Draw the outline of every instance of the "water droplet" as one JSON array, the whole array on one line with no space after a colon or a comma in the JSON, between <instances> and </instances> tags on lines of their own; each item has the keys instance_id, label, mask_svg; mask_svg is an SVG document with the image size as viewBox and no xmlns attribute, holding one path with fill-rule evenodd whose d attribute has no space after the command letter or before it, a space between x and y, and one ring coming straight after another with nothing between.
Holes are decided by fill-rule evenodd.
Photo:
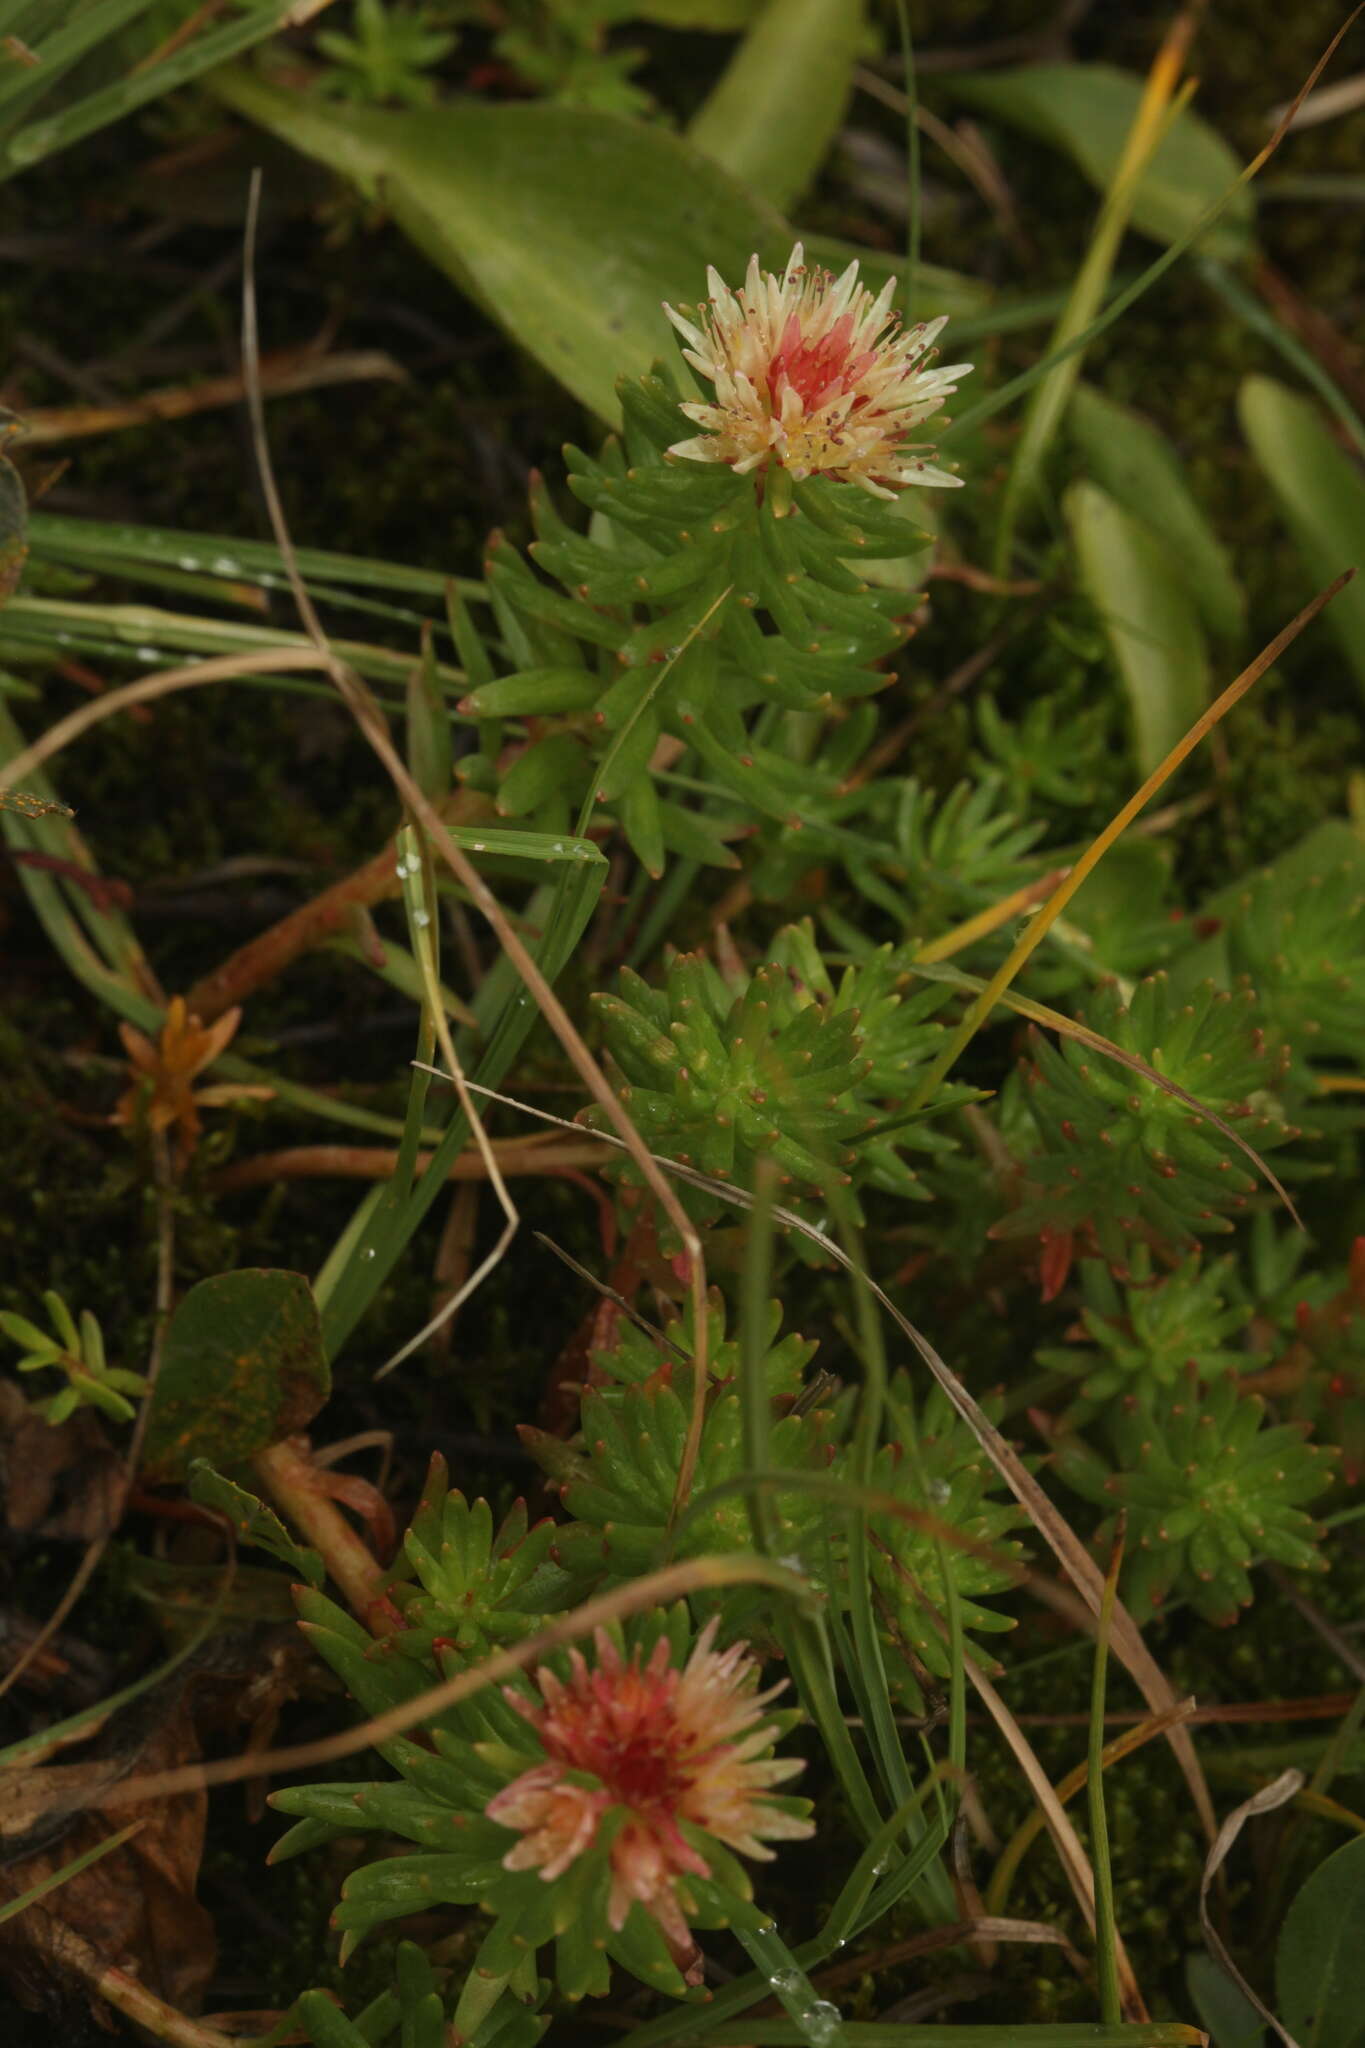
<instances>
[{"instance_id":1,"label":"water droplet","mask_svg":"<svg viewBox=\"0 0 1365 2048\"><path fill-rule=\"evenodd\" d=\"M936 1477L928 1482L927 1489L929 1499L937 1505L945 1505L950 1501L952 1490L950 1482L940 1477Z\"/></svg>"},{"instance_id":2,"label":"water droplet","mask_svg":"<svg viewBox=\"0 0 1365 2048\"><path fill-rule=\"evenodd\" d=\"M200 558L193 556L183 556L177 559L177 567L181 570L187 572L194 572L199 570L202 566Z\"/></svg>"},{"instance_id":3,"label":"water droplet","mask_svg":"<svg viewBox=\"0 0 1365 2048\"><path fill-rule=\"evenodd\" d=\"M360 1255L363 1260L373 1260L376 1256L376 1250L372 1247L367 1247L362 1250Z\"/></svg>"},{"instance_id":4,"label":"water droplet","mask_svg":"<svg viewBox=\"0 0 1365 2048\"><path fill-rule=\"evenodd\" d=\"M564 851L564 846L562 842L556 841L553 845L552 851L557 854L562 854Z\"/></svg>"},{"instance_id":5,"label":"water droplet","mask_svg":"<svg viewBox=\"0 0 1365 2048\"><path fill-rule=\"evenodd\" d=\"M412 915L414 924L420 928L426 928L431 922L430 912L426 908L419 906L414 908Z\"/></svg>"},{"instance_id":6,"label":"water droplet","mask_svg":"<svg viewBox=\"0 0 1365 2048\"><path fill-rule=\"evenodd\" d=\"M161 658L157 649L149 646L139 646L134 650L137 658L147 662L156 662Z\"/></svg>"},{"instance_id":7,"label":"water droplet","mask_svg":"<svg viewBox=\"0 0 1365 2048\"><path fill-rule=\"evenodd\" d=\"M225 576L233 576L241 573L241 566L235 559L221 555L214 558L210 566L213 573Z\"/></svg>"},{"instance_id":8,"label":"water droplet","mask_svg":"<svg viewBox=\"0 0 1365 2048\"><path fill-rule=\"evenodd\" d=\"M832 2042L837 2036L842 2026L841 2015L837 2007L826 2001L818 2000L801 2015L800 2023L810 2042L820 2048L820 2044Z\"/></svg>"}]
</instances>

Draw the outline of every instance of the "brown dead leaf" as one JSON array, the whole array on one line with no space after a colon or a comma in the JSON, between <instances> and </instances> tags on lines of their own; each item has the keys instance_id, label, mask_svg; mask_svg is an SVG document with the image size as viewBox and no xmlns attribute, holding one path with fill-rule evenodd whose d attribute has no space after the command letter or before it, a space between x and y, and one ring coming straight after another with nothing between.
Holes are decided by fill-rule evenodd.
<instances>
[{"instance_id":1,"label":"brown dead leaf","mask_svg":"<svg viewBox=\"0 0 1365 2048\"><path fill-rule=\"evenodd\" d=\"M6 1527L13 1532L88 1542L107 1531L120 1506L121 1462L94 1413L83 1409L55 1428L41 1416L11 1379L0 1379L0 1498Z\"/></svg>"},{"instance_id":2,"label":"brown dead leaf","mask_svg":"<svg viewBox=\"0 0 1365 2048\"><path fill-rule=\"evenodd\" d=\"M21 2001L32 2002L36 1978L63 1972L63 1930L71 1930L109 1964L131 1970L150 1990L182 2010L195 2010L215 1964L213 1920L193 1894L204 1843L206 1794L194 1791L133 1806L116 1825L138 1818L145 1823L130 1841L0 1927L0 1969ZM0 1903L15 1898L103 1839L114 1827L100 1817L101 1802L126 1776L193 1763L200 1753L186 1689L182 1689L141 1741L89 1762L14 1773L4 1781L0 1822Z\"/></svg>"}]
</instances>

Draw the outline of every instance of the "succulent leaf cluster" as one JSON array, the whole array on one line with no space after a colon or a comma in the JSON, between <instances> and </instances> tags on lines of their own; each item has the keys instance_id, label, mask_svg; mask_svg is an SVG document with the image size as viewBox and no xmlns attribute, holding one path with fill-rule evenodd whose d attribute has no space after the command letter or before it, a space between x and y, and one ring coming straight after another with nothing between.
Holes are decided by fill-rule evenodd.
<instances>
[{"instance_id":1,"label":"succulent leaf cluster","mask_svg":"<svg viewBox=\"0 0 1365 2048\"><path fill-rule=\"evenodd\" d=\"M871 1480L877 1494L894 1496L910 1513L900 1518L878 1506L869 1514L873 1579L886 1620L888 1645L937 1677L946 1678L951 1670L950 1647L941 1625L949 1612L945 1568L957 1595L964 1636L1009 1631L1015 1621L981 1602L1016 1585L1022 1547L1012 1533L1027 1521L1022 1509L998 1499L1002 1484L972 1432L936 1385L914 1415L909 1377L896 1374L888 1391L888 1426L895 1434L879 1451Z\"/></svg>"},{"instance_id":2,"label":"succulent leaf cluster","mask_svg":"<svg viewBox=\"0 0 1365 2048\"><path fill-rule=\"evenodd\" d=\"M595 1383L581 1391L580 1432L572 1443L526 1427L520 1433L559 1496L570 1521L556 1532L555 1555L584 1579L640 1577L672 1558L730 1554L751 1547L750 1499L734 1483L747 1466L740 1380L746 1368L736 1339L726 1339L723 1303L713 1292L708 1321L708 1392L690 1508L672 1529L674 1502L691 1413L694 1351L690 1313L666 1326L661 1347L632 1326L623 1327L611 1349L594 1353ZM773 1301L768 1310L767 1349L756 1365L771 1409L765 1457L769 1470L792 1474L794 1485L769 1490L772 1521L780 1551L814 1568L823 1518L821 1500L799 1484L803 1475L825 1475L833 1457L828 1410L800 1403L803 1373L817 1347L792 1332L779 1338L781 1306ZM719 1604L733 1624L747 1610L750 1596L740 1587Z\"/></svg>"},{"instance_id":3,"label":"succulent leaf cluster","mask_svg":"<svg viewBox=\"0 0 1365 2048\"><path fill-rule=\"evenodd\" d=\"M1147 1077L1068 1036L1060 1050L1037 1036L1025 1074L1026 1099L1037 1135L1036 1146L1022 1162L1026 1194L1018 1210L994 1227L998 1237L1048 1233L1096 1250L1123 1271L1134 1243L1143 1242L1178 1252L1192 1250L1203 1236L1230 1231L1229 1217L1245 1210L1258 1182L1247 1158L1194 1108ZM1208 981L1185 995L1176 994L1166 974L1145 977L1126 1007L1113 983L1102 987L1083 1022L1225 1120L1258 1152L1280 1145L1297 1135L1284 1119L1276 1091L1283 1083L1288 1054L1268 1047L1256 997L1249 989L1225 991Z\"/></svg>"},{"instance_id":4,"label":"succulent leaf cluster","mask_svg":"<svg viewBox=\"0 0 1365 2048\"><path fill-rule=\"evenodd\" d=\"M1241 893L1227 924L1226 937L1231 968L1258 991L1267 1032L1302 1058L1353 1058L1359 1054L1365 1008L1365 892L1360 865L1337 864L1300 876L1293 867L1273 868L1255 878Z\"/></svg>"},{"instance_id":5,"label":"succulent leaf cluster","mask_svg":"<svg viewBox=\"0 0 1365 2048\"><path fill-rule=\"evenodd\" d=\"M555 1527L548 1519L530 1528L525 1502L517 1501L496 1529L486 1500L467 1501L461 1492L449 1489L446 1460L434 1453L420 1502L404 1538L404 1556L418 1583L395 1586L392 1593L406 1624L396 1640L407 1654L429 1657L434 1642L444 1642L471 1660L535 1631L548 1615L570 1605L573 1585L553 1559Z\"/></svg>"},{"instance_id":6,"label":"succulent leaf cluster","mask_svg":"<svg viewBox=\"0 0 1365 2048\"><path fill-rule=\"evenodd\" d=\"M672 378L664 369L620 385L624 427L597 458L568 450L569 488L593 516L586 534L566 522L542 486L533 495L533 564L495 535L485 567L494 619L514 667L499 675L466 620L464 658L475 684L460 709L481 724L481 747L461 765L465 780L493 796L500 812L558 830L587 796L612 808L644 867L657 875L669 850L721 865L731 862L715 820L661 792L650 767L661 735L686 744L710 780L760 815L799 822L812 785L834 788L833 779L767 745L745 716L759 706L817 713L886 687L885 661L908 637L913 597L869 581L847 565L904 559L922 538L898 510L847 484L813 478L782 498L722 465L680 461L666 452L688 431Z\"/></svg>"},{"instance_id":7,"label":"succulent leaf cluster","mask_svg":"<svg viewBox=\"0 0 1365 2048\"><path fill-rule=\"evenodd\" d=\"M1229 1624L1252 1599L1250 1567L1266 1558L1296 1569L1327 1569L1317 1544L1321 1531L1302 1506L1329 1486L1335 1451L1306 1442L1307 1425L1271 1422L1260 1396L1242 1391L1230 1374L1202 1383L1195 1368L1188 1368L1181 1382L1112 1404L1104 1417L1113 1463L1078 1438L1063 1439L1055 1453L1055 1469L1066 1483L1085 1498L1112 1511L1095 1536L1101 1549L1112 1541L1119 1509L1127 1519L1127 1595L1139 1614L1159 1608L1172 1594L1188 1599L1198 1613L1214 1623Z\"/></svg>"},{"instance_id":8,"label":"succulent leaf cluster","mask_svg":"<svg viewBox=\"0 0 1365 2048\"><path fill-rule=\"evenodd\" d=\"M611 1055L624 1078L621 1098L651 1149L741 1187L752 1187L759 1160L771 1159L780 1175L781 1200L791 1203L835 1185L871 1185L912 1199L924 1197L916 1174L902 1155L910 1147L938 1149L947 1141L918 1122L883 1134L879 1102L901 1099L912 1072L931 1058L945 1028L936 1015L946 996L931 984L911 992L909 971L888 948L844 972L836 986L806 924L779 932L766 961L751 972L731 953L724 970L700 953L672 957L661 989L626 969L618 993L594 997ZM693 1212L708 1219L719 1212L718 1198L686 1189ZM601 1112L589 1108L582 1120L601 1128ZM946 1090L938 1108L965 1095Z\"/></svg>"},{"instance_id":9,"label":"succulent leaf cluster","mask_svg":"<svg viewBox=\"0 0 1365 2048\"><path fill-rule=\"evenodd\" d=\"M1101 1405L1130 1394L1141 1396L1155 1387L1173 1388L1192 1367L1203 1382L1229 1371L1251 1372L1265 1357L1248 1343L1253 1307L1238 1296L1230 1257L1203 1265L1196 1254L1165 1275L1152 1275L1147 1260L1127 1286L1120 1285L1102 1261L1084 1261L1079 1274L1084 1303L1069 1346L1044 1348L1037 1353L1040 1365L1081 1378L1080 1393L1085 1404Z\"/></svg>"}]
</instances>

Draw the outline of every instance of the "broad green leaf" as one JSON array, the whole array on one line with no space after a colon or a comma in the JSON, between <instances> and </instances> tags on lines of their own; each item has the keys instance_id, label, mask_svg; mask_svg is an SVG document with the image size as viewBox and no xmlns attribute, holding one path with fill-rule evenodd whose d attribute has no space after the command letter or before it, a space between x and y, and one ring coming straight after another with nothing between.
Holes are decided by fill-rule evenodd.
<instances>
[{"instance_id":1,"label":"broad green leaf","mask_svg":"<svg viewBox=\"0 0 1365 2048\"><path fill-rule=\"evenodd\" d=\"M1275 380L1259 375L1245 379L1237 399L1241 424L1270 484L1314 586L1320 588L1349 565L1365 569L1365 475L1331 437L1313 403ZM1331 602L1325 620L1335 633L1361 684L1365 687L1365 576L1360 575Z\"/></svg>"},{"instance_id":2,"label":"broad green leaf","mask_svg":"<svg viewBox=\"0 0 1365 2048\"><path fill-rule=\"evenodd\" d=\"M863 34L863 0L769 0L689 127L687 134L696 147L776 205L785 207L801 196L817 172L845 114L852 87L852 72Z\"/></svg>"},{"instance_id":3,"label":"broad green leaf","mask_svg":"<svg viewBox=\"0 0 1365 2048\"><path fill-rule=\"evenodd\" d=\"M265 1550L316 1589L324 1583L325 1567L318 1551L295 1543L274 1511L250 1492L222 1475L205 1457L193 1459L188 1471L188 1490L192 1499L201 1505L215 1510L228 1518L238 1542Z\"/></svg>"},{"instance_id":4,"label":"broad green leaf","mask_svg":"<svg viewBox=\"0 0 1365 2048\"><path fill-rule=\"evenodd\" d=\"M1232 1981L1208 1954L1196 1953L1187 1958L1186 1979L1189 1995L1201 2020L1209 2033L1211 2048L1264 2048L1265 2028L1261 2018Z\"/></svg>"},{"instance_id":5,"label":"broad green leaf","mask_svg":"<svg viewBox=\"0 0 1365 2048\"><path fill-rule=\"evenodd\" d=\"M1206 707L1209 699L1209 672L1206 646L1195 609L1183 582L1173 573L1166 550L1156 537L1095 484L1075 483L1065 493L1064 511L1077 555L1082 585L1095 605L1111 646L1129 704L1137 766L1142 776L1150 773Z\"/></svg>"},{"instance_id":6,"label":"broad green leaf","mask_svg":"<svg viewBox=\"0 0 1365 2048\"><path fill-rule=\"evenodd\" d=\"M1301 1887L1286 1916L1276 1955L1277 2013L1303 2048L1359 2048L1365 2037L1365 1839L1359 1836L1326 1858Z\"/></svg>"},{"instance_id":7,"label":"broad green leaf","mask_svg":"<svg viewBox=\"0 0 1365 2048\"><path fill-rule=\"evenodd\" d=\"M268 1269L243 1269L202 1281L185 1296L170 1324L151 1409L144 1456L145 1476L158 1481L184 1478L193 1460L211 1457L217 1464L231 1467L305 1426L329 1396L330 1374L323 1351L317 1308L304 1275Z\"/></svg>"},{"instance_id":8,"label":"broad green leaf","mask_svg":"<svg viewBox=\"0 0 1365 2048\"><path fill-rule=\"evenodd\" d=\"M1108 64L1034 64L989 74L967 74L951 79L951 90L971 105L1065 151L1097 189L1107 191L1143 92L1143 79ZM1208 124L1188 109L1179 114L1140 181L1131 210L1131 225L1160 242L1171 242L1190 229L1204 211L1230 188L1242 168L1232 150ZM1254 206L1247 186L1238 190L1201 244L1206 252L1232 262L1245 253L1250 243Z\"/></svg>"},{"instance_id":9,"label":"broad green leaf","mask_svg":"<svg viewBox=\"0 0 1365 2048\"><path fill-rule=\"evenodd\" d=\"M693 302L704 293L707 264L738 280L753 252L784 262L792 239L780 215L695 149L661 128L554 105L458 103L440 110L382 113L306 100L236 69L214 76L214 89L230 106L380 196L394 219L433 263L472 295L585 405L609 423L617 420L616 380L643 373L660 353L673 356L673 335L661 302Z\"/></svg>"},{"instance_id":10,"label":"broad green leaf","mask_svg":"<svg viewBox=\"0 0 1365 2048\"><path fill-rule=\"evenodd\" d=\"M1237 639L1244 626L1244 598L1221 543L1185 481L1176 452L1163 434L1137 413L1104 396L1092 386L1081 384L1073 391L1067 422L1086 476L1163 542L1176 575L1186 584L1209 631L1221 639Z\"/></svg>"}]
</instances>

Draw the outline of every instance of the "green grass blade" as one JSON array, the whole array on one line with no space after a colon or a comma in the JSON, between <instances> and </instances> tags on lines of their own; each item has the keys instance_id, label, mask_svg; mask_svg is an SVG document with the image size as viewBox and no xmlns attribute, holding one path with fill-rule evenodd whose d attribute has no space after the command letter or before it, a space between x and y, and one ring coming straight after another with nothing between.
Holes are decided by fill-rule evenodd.
<instances>
[{"instance_id":1,"label":"green grass blade","mask_svg":"<svg viewBox=\"0 0 1365 2048\"><path fill-rule=\"evenodd\" d=\"M113 36L151 6L153 0L97 0L95 4L32 46L39 63L32 67L17 63L0 68L0 115L8 108L12 116L16 103L26 106L35 103L58 84L64 75L88 53Z\"/></svg>"},{"instance_id":2,"label":"green grass blade","mask_svg":"<svg viewBox=\"0 0 1365 2048\"><path fill-rule=\"evenodd\" d=\"M1201 273L1250 330L1276 350L1298 375L1316 392L1360 451L1365 456L1365 423L1315 355L1265 306L1233 271L1209 258L1199 264Z\"/></svg>"},{"instance_id":3,"label":"green grass blade","mask_svg":"<svg viewBox=\"0 0 1365 2048\"><path fill-rule=\"evenodd\" d=\"M71 1879L118 1848L146 1824L145 1819L140 1819L107 1837L82 1854L77 1856L19 1895L0 1904L0 1924L18 1915L59 1888Z\"/></svg>"},{"instance_id":4,"label":"green grass blade","mask_svg":"<svg viewBox=\"0 0 1365 2048\"><path fill-rule=\"evenodd\" d=\"M190 41L167 58L80 99L57 115L26 125L10 136L0 154L0 180L65 148L246 51L282 27L296 0L264 0L254 11Z\"/></svg>"}]
</instances>

